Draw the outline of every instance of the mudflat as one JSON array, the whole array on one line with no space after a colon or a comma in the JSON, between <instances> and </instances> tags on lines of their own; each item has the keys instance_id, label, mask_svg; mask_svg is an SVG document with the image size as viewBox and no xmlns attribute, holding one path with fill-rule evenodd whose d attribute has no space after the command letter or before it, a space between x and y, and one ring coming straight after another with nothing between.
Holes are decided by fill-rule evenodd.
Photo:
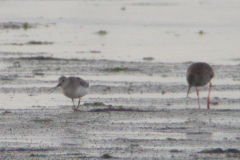
<instances>
[{"instance_id":1,"label":"mudflat","mask_svg":"<svg viewBox=\"0 0 240 160\"><path fill-rule=\"evenodd\" d=\"M176 1L137 1L133 0L89 1L85 0L71 1L11 1L5 0L0 2L0 85L0 159L96 159L100 158L129 159L239 159L240 155L239 112L240 101L239 96L240 83L239 28L240 6L238 2L221 0L215 1L206 0L197 2L180 0ZM187 90L186 72L189 65L195 62L207 62L212 66L215 75L212 81L212 88L210 98L210 110L207 109L208 86L199 87L201 109L198 109L197 97L195 88L190 89L189 98L186 98ZM63 75L80 77L90 83L89 94L81 98L80 112L73 112L71 99L67 98L58 89L50 94L49 89L57 85L57 79Z\"/></svg>"},{"instance_id":2,"label":"mudflat","mask_svg":"<svg viewBox=\"0 0 240 160\"><path fill-rule=\"evenodd\" d=\"M3 106L1 113L1 147L1 159L13 159L17 158L28 159L36 158L49 159L80 158L95 159L104 156L119 159L159 158L164 159L182 159L213 158L222 159L240 157L238 152L240 140L239 127L239 98L231 97L228 92L237 92L239 84L218 84L218 80L224 81L223 75L233 76L238 79L235 75L238 66L213 65L216 75L213 85L210 110L206 109L206 98L208 90L208 86L200 88L201 102L201 109L198 109L197 98L194 88L186 99L187 84L185 74L188 63L164 63L142 62L127 62L104 60L55 59L38 55L34 57L12 58L2 58L1 62L10 66L1 71L6 75L1 77L2 87L1 91ZM82 99L80 112L73 112L71 100L63 95L59 90L49 94L49 89L57 84L58 75L64 74L69 75L74 74L86 79L90 84L90 93Z\"/></svg>"}]
</instances>

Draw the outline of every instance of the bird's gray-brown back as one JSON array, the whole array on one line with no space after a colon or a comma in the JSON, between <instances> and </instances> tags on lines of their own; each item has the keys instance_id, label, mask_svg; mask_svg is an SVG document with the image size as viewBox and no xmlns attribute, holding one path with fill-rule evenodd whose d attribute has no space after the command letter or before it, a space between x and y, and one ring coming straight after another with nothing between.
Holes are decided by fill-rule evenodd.
<instances>
[{"instance_id":1,"label":"bird's gray-brown back","mask_svg":"<svg viewBox=\"0 0 240 160\"><path fill-rule=\"evenodd\" d=\"M208 83L214 76L214 72L211 66L204 62L198 62L196 63L192 63L194 64L190 65L187 71L187 79L189 84L193 86L202 86Z\"/></svg>"},{"instance_id":2,"label":"bird's gray-brown back","mask_svg":"<svg viewBox=\"0 0 240 160\"><path fill-rule=\"evenodd\" d=\"M68 77L70 83L73 84L75 85L73 86L77 86L80 85L86 88L90 87L89 86L89 83L79 77Z\"/></svg>"}]
</instances>

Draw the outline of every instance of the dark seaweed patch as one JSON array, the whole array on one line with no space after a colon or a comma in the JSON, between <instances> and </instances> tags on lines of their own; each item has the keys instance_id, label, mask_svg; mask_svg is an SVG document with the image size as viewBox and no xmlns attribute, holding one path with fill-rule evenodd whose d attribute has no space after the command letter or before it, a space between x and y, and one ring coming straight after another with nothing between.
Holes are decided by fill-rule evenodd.
<instances>
[{"instance_id":1,"label":"dark seaweed patch","mask_svg":"<svg viewBox=\"0 0 240 160\"><path fill-rule=\"evenodd\" d=\"M58 58L50 57L39 56L35 57L20 57L17 59L22 60L44 60L44 61L48 60L52 61L50 60L55 61L60 61L64 60L69 61L81 61L78 59L68 59Z\"/></svg>"},{"instance_id":2,"label":"dark seaweed patch","mask_svg":"<svg viewBox=\"0 0 240 160\"><path fill-rule=\"evenodd\" d=\"M54 148L23 148L19 147L21 148L6 149L2 150L6 152L8 151L12 151L25 152L30 152L28 151L33 152L44 152L58 150Z\"/></svg>"},{"instance_id":3,"label":"dark seaweed patch","mask_svg":"<svg viewBox=\"0 0 240 160\"><path fill-rule=\"evenodd\" d=\"M168 152L174 153L178 153L183 152L181 150L173 149Z\"/></svg>"},{"instance_id":4,"label":"dark seaweed patch","mask_svg":"<svg viewBox=\"0 0 240 160\"><path fill-rule=\"evenodd\" d=\"M113 157L109 154L104 154L100 157L104 159L109 159Z\"/></svg>"},{"instance_id":5,"label":"dark seaweed patch","mask_svg":"<svg viewBox=\"0 0 240 160\"><path fill-rule=\"evenodd\" d=\"M224 150L223 150L220 148L217 148L213 149L206 149L198 153L208 153L212 154L213 153L217 153L219 154L222 153L220 154L225 153L240 153L240 151L237 149L231 148Z\"/></svg>"},{"instance_id":6,"label":"dark seaweed patch","mask_svg":"<svg viewBox=\"0 0 240 160\"><path fill-rule=\"evenodd\" d=\"M90 112L107 112L114 111L129 112L151 112L148 110L144 110L136 109L124 108L120 107L118 108L111 108L97 109L90 110Z\"/></svg>"},{"instance_id":7,"label":"dark seaweed patch","mask_svg":"<svg viewBox=\"0 0 240 160\"><path fill-rule=\"evenodd\" d=\"M99 30L101 31L96 32L96 34L103 36L107 34L107 32L103 30Z\"/></svg>"},{"instance_id":8,"label":"dark seaweed patch","mask_svg":"<svg viewBox=\"0 0 240 160\"><path fill-rule=\"evenodd\" d=\"M49 123L54 121L51 119L41 119L37 118L31 121L34 121L32 122L39 123Z\"/></svg>"},{"instance_id":9,"label":"dark seaweed patch","mask_svg":"<svg viewBox=\"0 0 240 160\"><path fill-rule=\"evenodd\" d=\"M102 102L95 102L93 103L85 103L82 105L87 106L108 106L106 105Z\"/></svg>"},{"instance_id":10,"label":"dark seaweed patch","mask_svg":"<svg viewBox=\"0 0 240 160\"><path fill-rule=\"evenodd\" d=\"M30 45L50 45L54 43L52 42L47 42L43 41L45 42L39 41L30 41L25 44Z\"/></svg>"}]
</instances>

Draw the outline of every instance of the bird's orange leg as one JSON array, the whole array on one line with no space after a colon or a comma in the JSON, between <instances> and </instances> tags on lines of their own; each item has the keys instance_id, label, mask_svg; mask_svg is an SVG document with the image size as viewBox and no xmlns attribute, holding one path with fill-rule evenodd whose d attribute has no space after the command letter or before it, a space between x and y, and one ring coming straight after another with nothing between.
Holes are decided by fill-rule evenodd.
<instances>
[{"instance_id":1,"label":"bird's orange leg","mask_svg":"<svg viewBox=\"0 0 240 160\"><path fill-rule=\"evenodd\" d=\"M80 105L80 97L79 99L77 108L74 109L74 112L79 111L78 109Z\"/></svg>"},{"instance_id":2,"label":"bird's orange leg","mask_svg":"<svg viewBox=\"0 0 240 160\"><path fill-rule=\"evenodd\" d=\"M200 106L199 93L197 87L195 87L196 89L198 100L198 104L200 110Z\"/></svg>"},{"instance_id":3,"label":"bird's orange leg","mask_svg":"<svg viewBox=\"0 0 240 160\"><path fill-rule=\"evenodd\" d=\"M207 109L210 109L210 93L212 85L210 81L209 87L209 91L207 103Z\"/></svg>"}]
</instances>

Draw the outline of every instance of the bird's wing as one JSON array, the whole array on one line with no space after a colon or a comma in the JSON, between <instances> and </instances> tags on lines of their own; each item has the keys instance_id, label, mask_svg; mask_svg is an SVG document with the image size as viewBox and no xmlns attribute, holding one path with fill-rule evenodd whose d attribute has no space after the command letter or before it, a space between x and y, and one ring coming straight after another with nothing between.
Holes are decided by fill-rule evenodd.
<instances>
[{"instance_id":1,"label":"bird's wing","mask_svg":"<svg viewBox=\"0 0 240 160\"><path fill-rule=\"evenodd\" d=\"M89 83L78 77L77 80L78 83L84 87L87 87L85 88L89 87Z\"/></svg>"}]
</instances>

